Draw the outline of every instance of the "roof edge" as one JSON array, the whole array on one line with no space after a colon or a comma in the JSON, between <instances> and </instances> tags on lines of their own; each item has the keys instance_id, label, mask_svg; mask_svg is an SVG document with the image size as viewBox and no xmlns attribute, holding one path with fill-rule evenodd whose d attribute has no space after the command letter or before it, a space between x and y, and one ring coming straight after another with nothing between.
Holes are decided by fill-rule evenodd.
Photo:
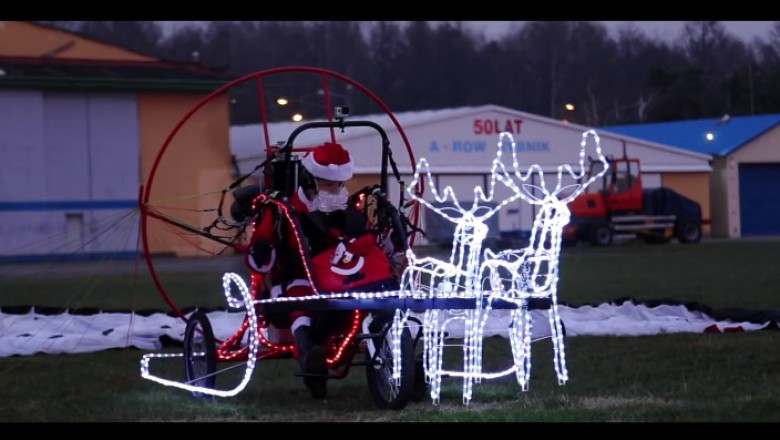
<instances>
[{"instance_id":1,"label":"roof edge","mask_svg":"<svg viewBox=\"0 0 780 440\"><path fill-rule=\"evenodd\" d=\"M36 77L0 77L0 88L23 88L27 87L46 88L68 88L126 90L159 90L182 91L213 91L227 83L227 80L192 80L170 79L163 80L149 79L122 79L90 78L74 78L62 77L58 78Z\"/></svg>"},{"instance_id":2,"label":"roof edge","mask_svg":"<svg viewBox=\"0 0 780 440\"><path fill-rule=\"evenodd\" d=\"M672 153L676 153L693 158L711 160L713 156L709 154L696 152L679 147L658 143L644 139L629 136L601 129L595 129L596 133L602 138L609 138L613 140L624 140L649 146Z\"/></svg>"},{"instance_id":3,"label":"roof edge","mask_svg":"<svg viewBox=\"0 0 780 440\"><path fill-rule=\"evenodd\" d=\"M211 68L199 63L155 60L148 61L130 60L99 59L81 58L51 58L16 56L6 56L0 55L0 62L16 63L21 64L32 64L45 65L49 64L58 65L73 65L86 66L143 67L168 68L188 68L217 75L222 73L219 70Z\"/></svg>"}]
</instances>

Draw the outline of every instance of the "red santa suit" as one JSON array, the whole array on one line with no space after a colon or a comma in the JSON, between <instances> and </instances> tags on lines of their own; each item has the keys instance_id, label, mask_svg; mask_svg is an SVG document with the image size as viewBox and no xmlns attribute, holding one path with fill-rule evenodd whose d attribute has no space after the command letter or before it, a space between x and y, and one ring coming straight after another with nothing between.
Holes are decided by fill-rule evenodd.
<instances>
[{"instance_id":1,"label":"red santa suit","mask_svg":"<svg viewBox=\"0 0 780 440\"><path fill-rule=\"evenodd\" d=\"M259 223L255 226L250 242L257 248L267 247L259 252L245 254L245 262L252 272L263 274L270 274L271 289L269 294L273 299L283 294L288 297L304 297L314 294L307 274L300 258L295 255L299 250L298 243L292 225L285 221L280 222L287 228L286 258L277 265L278 251L282 237L279 235L276 224L279 219L274 215L263 215ZM291 199L290 204L295 211L294 215L301 215L312 211L313 206L311 201L306 197L303 188L299 187ZM293 333L299 325L311 325L311 316L305 312L296 310L290 313L288 325ZM268 210L278 208L269 205ZM284 282L288 283L282 288Z\"/></svg>"},{"instance_id":2,"label":"red santa suit","mask_svg":"<svg viewBox=\"0 0 780 440\"><path fill-rule=\"evenodd\" d=\"M353 176L353 163L347 151L340 144L326 143L308 153L302 160L302 165L323 187L311 200L300 186L290 200L291 211L284 205L270 201L262 206L259 219L252 233L251 242L246 258L246 265L257 274L269 274L271 288L269 296L304 297L314 294L313 285L322 293L387 290L398 288L388 257L377 243L377 236L366 231L367 219L363 213L347 205L348 193L343 185L337 186L339 192L331 192L335 186L324 181L345 182ZM283 324L275 317L278 324L289 326L295 340L296 355L305 374L303 380L315 398L325 398L328 369L325 350L322 343L333 327L327 323L351 321L343 319L343 311L331 311L318 315L320 325L312 325L313 312L293 310ZM293 216L298 227L287 218ZM335 350L338 357L341 350Z\"/></svg>"},{"instance_id":3,"label":"red santa suit","mask_svg":"<svg viewBox=\"0 0 780 440\"><path fill-rule=\"evenodd\" d=\"M270 272L271 284L270 296L302 297L312 295L310 275L322 293L353 291L363 288L383 288L385 280L394 280L390 261L376 242L376 236L366 232L366 219L364 214L345 204L337 209L323 208L322 200L310 200L303 188L299 187L290 200L290 204L305 236L311 261L308 274L300 250L295 228L286 220L280 223L287 228L285 232L287 244L282 247L279 221L284 213L264 212L251 237L253 252L246 254L246 264L252 271L264 274ZM344 182L352 177L352 161L347 151L337 144L326 143L305 155L301 163L314 177L335 182ZM288 324L292 333L301 325L311 326L311 315L303 311L295 311L290 314ZM281 209L272 204L267 210Z\"/></svg>"}]
</instances>

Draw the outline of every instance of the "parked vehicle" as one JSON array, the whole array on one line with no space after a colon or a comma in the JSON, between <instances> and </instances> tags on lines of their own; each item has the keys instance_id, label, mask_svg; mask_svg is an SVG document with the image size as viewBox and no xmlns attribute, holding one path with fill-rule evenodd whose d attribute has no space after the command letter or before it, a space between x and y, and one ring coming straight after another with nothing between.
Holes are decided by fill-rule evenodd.
<instances>
[{"instance_id":1,"label":"parked vehicle","mask_svg":"<svg viewBox=\"0 0 780 440\"><path fill-rule=\"evenodd\" d=\"M614 237L636 236L649 243L665 243L675 237L682 244L698 243L701 239L702 211L698 203L669 188L661 188L643 189L640 159L625 157L619 159L609 158L610 169L602 179L602 186L597 191L584 194L570 203L571 221L564 229L562 238L565 245L574 245L581 241L590 243L595 246L611 246Z\"/></svg>"}]
</instances>

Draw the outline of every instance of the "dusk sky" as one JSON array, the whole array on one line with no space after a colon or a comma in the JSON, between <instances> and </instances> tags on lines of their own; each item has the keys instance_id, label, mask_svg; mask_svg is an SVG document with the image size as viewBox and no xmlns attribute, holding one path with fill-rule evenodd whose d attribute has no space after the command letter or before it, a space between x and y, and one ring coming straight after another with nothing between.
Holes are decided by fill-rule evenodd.
<instances>
[{"instance_id":1,"label":"dusk sky","mask_svg":"<svg viewBox=\"0 0 780 440\"><path fill-rule=\"evenodd\" d=\"M649 37L670 40L677 37L683 28L685 21L603 21L613 31L632 22ZM755 36L767 37L772 27L774 21L721 21L728 32L746 42L750 42ZM516 21L476 21L471 22L476 30L484 30L486 36L493 37L499 36L509 30L514 23L523 23Z\"/></svg>"},{"instance_id":2,"label":"dusk sky","mask_svg":"<svg viewBox=\"0 0 780 440\"><path fill-rule=\"evenodd\" d=\"M633 23L649 37L670 41L679 36L685 22L681 21L603 21L611 30L615 31L619 28L629 23ZM728 32L746 42L750 42L755 36L768 37L774 21L721 21ZM472 26L474 30L484 31L486 36L490 38L499 37L508 31L515 24L524 23L521 21L464 21ZM168 31L176 29L186 23L192 23L184 21L160 21Z\"/></svg>"}]
</instances>

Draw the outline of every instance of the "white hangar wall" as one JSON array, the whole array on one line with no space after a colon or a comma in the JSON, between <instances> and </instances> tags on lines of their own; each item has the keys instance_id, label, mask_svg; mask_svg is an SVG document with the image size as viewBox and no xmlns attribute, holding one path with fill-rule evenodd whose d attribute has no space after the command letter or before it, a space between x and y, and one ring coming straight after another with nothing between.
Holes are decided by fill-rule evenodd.
<instances>
[{"instance_id":1,"label":"white hangar wall","mask_svg":"<svg viewBox=\"0 0 780 440\"><path fill-rule=\"evenodd\" d=\"M423 157L427 158L434 176L433 182L439 191L450 184L461 202L473 200L473 187L487 182L501 132L511 133L516 143L520 170L525 173L531 164L539 164L543 169L548 187L555 184L557 167L563 164L578 165L581 139L586 127L493 105L395 114L410 144L416 162ZM641 160L645 186L661 186L663 174L711 172L710 156L597 130L605 154L620 158L624 153ZM336 129L333 138L349 149L355 163L355 173L364 181L367 175L375 178L380 171L381 143L374 129L362 128L348 128L343 134ZM248 172L263 159L264 144L261 125L232 127L231 144L242 172ZM366 117L354 116L347 120L371 119L387 131L394 157L405 183L410 184L412 168L403 139L388 115L371 115ZM533 207L518 199L499 213L498 224L501 233L508 235L521 234L530 230L535 212ZM327 130L307 130L297 137L294 146L313 146L331 138ZM284 141L299 123L286 122L268 125L271 142ZM395 185L391 185L390 199L397 202L399 194ZM510 195L509 189L501 188L496 193L500 199ZM511 159L505 154L504 163L511 168ZM432 200L431 191L426 187L426 200ZM426 222L424 213L421 224L425 228Z\"/></svg>"}]
</instances>

